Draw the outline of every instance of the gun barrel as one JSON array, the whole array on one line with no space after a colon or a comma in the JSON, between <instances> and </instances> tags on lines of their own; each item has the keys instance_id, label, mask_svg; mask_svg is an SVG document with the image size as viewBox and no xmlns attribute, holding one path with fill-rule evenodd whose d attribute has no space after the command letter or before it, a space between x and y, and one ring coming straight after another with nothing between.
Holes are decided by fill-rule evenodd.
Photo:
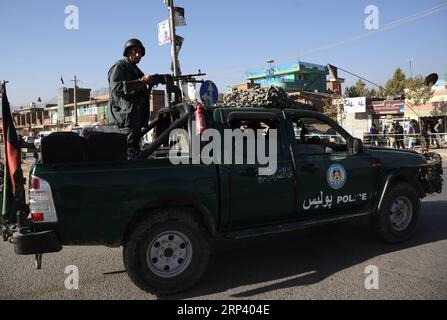
<instances>
[{"instance_id":1,"label":"gun barrel","mask_svg":"<svg viewBox=\"0 0 447 320\"><path fill-rule=\"evenodd\" d=\"M182 80L189 79L193 77L199 77L206 76L206 74L204 73L200 73L196 74L190 74L184 75L173 77L174 80Z\"/></svg>"}]
</instances>

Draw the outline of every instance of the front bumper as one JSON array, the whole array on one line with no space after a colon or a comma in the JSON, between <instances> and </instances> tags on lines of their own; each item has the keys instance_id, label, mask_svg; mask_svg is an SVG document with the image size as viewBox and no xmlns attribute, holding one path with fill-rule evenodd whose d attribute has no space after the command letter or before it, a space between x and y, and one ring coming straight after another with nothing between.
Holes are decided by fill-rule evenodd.
<instances>
[{"instance_id":1,"label":"front bumper","mask_svg":"<svg viewBox=\"0 0 447 320\"><path fill-rule=\"evenodd\" d=\"M49 231L24 233L16 232L13 236L13 241L16 255L29 255L36 254L53 253L58 252L62 250L62 246L54 230Z\"/></svg>"}]
</instances>

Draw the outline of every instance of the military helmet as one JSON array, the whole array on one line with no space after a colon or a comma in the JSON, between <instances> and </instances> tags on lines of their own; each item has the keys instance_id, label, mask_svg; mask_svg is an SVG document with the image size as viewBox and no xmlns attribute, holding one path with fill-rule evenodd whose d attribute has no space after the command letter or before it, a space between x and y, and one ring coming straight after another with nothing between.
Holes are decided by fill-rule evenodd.
<instances>
[{"instance_id":1,"label":"military helmet","mask_svg":"<svg viewBox=\"0 0 447 320\"><path fill-rule=\"evenodd\" d=\"M136 46L141 48L142 50L142 55L144 58L145 54L145 48L140 40L136 39L131 39L127 41L124 47L124 49L123 56L127 56L127 52L129 48L134 47Z\"/></svg>"}]
</instances>

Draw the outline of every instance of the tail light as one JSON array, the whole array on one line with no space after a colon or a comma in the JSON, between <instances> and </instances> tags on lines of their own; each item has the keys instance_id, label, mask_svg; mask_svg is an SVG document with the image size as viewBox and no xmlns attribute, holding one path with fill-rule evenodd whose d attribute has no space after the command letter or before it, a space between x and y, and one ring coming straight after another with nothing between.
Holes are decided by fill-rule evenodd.
<instances>
[{"instance_id":1,"label":"tail light","mask_svg":"<svg viewBox=\"0 0 447 320\"><path fill-rule=\"evenodd\" d=\"M54 223L58 221L55 208L50 186L46 181L38 177L32 176L31 179L31 187L29 193L29 199L31 216L33 223Z\"/></svg>"}]
</instances>

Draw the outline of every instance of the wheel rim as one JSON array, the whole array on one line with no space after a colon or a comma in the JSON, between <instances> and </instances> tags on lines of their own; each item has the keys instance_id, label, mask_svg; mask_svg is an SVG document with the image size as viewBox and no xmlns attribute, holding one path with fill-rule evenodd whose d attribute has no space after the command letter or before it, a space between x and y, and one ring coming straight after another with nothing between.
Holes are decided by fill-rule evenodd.
<instances>
[{"instance_id":1,"label":"wheel rim","mask_svg":"<svg viewBox=\"0 0 447 320\"><path fill-rule=\"evenodd\" d=\"M413 214L413 207L411 201L406 197L398 197L392 204L390 210L390 220L392 228L396 231L400 232L406 229L410 224L412 220Z\"/></svg>"},{"instance_id":2,"label":"wheel rim","mask_svg":"<svg viewBox=\"0 0 447 320\"><path fill-rule=\"evenodd\" d=\"M189 238L182 233L177 231L167 231L156 236L147 249L146 257L148 265L151 271L160 277L167 278L172 278L182 273L190 264L192 255L192 246Z\"/></svg>"}]
</instances>

